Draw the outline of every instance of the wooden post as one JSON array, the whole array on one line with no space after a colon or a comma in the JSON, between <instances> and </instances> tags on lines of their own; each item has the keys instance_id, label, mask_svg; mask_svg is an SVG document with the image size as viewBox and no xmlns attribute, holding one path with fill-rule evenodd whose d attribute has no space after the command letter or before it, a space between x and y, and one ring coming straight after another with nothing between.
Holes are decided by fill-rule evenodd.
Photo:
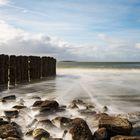
<instances>
[{"instance_id":1,"label":"wooden post","mask_svg":"<svg viewBox=\"0 0 140 140\"><path fill-rule=\"evenodd\" d=\"M9 73L9 77L10 85L15 85L16 79L16 56L15 55L11 55L10 58L10 62Z\"/></svg>"},{"instance_id":2,"label":"wooden post","mask_svg":"<svg viewBox=\"0 0 140 140\"><path fill-rule=\"evenodd\" d=\"M0 55L0 86L3 88L7 88L8 86L8 71L9 63L9 59L8 55Z\"/></svg>"}]
</instances>

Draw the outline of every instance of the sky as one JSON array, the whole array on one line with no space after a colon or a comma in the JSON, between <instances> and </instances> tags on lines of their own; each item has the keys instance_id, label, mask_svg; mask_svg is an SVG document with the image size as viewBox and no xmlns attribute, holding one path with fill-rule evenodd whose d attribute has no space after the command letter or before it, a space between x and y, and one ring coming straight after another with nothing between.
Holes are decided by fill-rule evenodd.
<instances>
[{"instance_id":1,"label":"sky","mask_svg":"<svg viewBox=\"0 0 140 140\"><path fill-rule=\"evenodd\" d=\"M0 53L8 54L25 55L35 55L44 56L49 55L61 60L93 61L140 61L140 0L73 0L0 0Z\"/></svg>"}]
</instances>

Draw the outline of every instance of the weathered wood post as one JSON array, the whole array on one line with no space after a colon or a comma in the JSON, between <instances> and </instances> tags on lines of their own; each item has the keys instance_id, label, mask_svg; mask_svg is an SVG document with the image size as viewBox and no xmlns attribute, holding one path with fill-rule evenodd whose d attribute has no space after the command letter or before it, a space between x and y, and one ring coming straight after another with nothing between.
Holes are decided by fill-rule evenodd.
<instances>
[{"instance_id":1,"label":"weathered wood post","mask_svg":"<svg viewBox=\"0 0 140 140\"><path fill-rule=\"evenodd\" d=\"M27 56L23 56L22 59L22 64L21 62L22 68L22 82L28 82L29 81L28 70L29 69L28 66L29 66L28 63L28 57Z\"/></svg>"},{"instance_id":2,"label":"weathered wood post","mask_svg":"<svg viewBox=\"0 0 140 140\"><path fill-rule=\"evenodd\" d=\"M17 56L16 59L16 83L21 83L22 79L22 56Z\"/></svg>"},{"instance_id":3,"label":"weathered wood post","mask_svg":"<svg viewBox=\"0 0 140 140\"><path fill-rule=\"evenodd\" d=\"M9 64L10 62L9 67L9 79L10 85L15 85L16 79L16 56L15 55L11 55L10 58L10 60Z\"/></svg>"},{"instance_id":4,"label":"weathered wood post","mask_svg":"<svg viewBox=\"0 0 140 140\"><path fill-rule=\"evenodd\" d=\"M0 84L1 88L7 88L8 86L8 71L9 63L9 59L8 55L2 55L4 54L0 55Z\"/></svg>"}]
</instances>

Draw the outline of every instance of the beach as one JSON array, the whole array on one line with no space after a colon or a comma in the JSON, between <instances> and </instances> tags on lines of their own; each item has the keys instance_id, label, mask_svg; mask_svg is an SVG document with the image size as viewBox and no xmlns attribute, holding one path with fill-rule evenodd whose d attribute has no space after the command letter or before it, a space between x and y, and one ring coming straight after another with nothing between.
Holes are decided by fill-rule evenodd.
<instances>
[{"instance_id":1,"label":"beach","mask_svg":"<svg viewBox=\"0 0 140 140\"><path fill-rule=\"evenodd\" d=\"M5 116L4 111L13 109L12 107L16 105L23 105L26 107L18 110L18 117L12 118L11 121L13 121L20 125L23 135L23 139L28 140L32 140L34 137L26 135L28 131L37 128L42 128L48 131L52 138L61 138L65 140L71 140L71 137L69 136L69 132L64 136L65 130L70 130L66 127L61 127L60 120L55 117L65 117L70 119L81 118L86 121L93 136L98 127L98 120L95 116L99 114L105 113L112 117L119 117L124 118L129 120L133 127L133 128L137 128L135 132L132 129L131 135L136 136L140 136L140 109L139 111L140 103L140 90L139 86L140 80L140 70L137 68L105 68L83 68L63 67L60 64L57 69L57 77L50 77L44 80L38 82L34 82L26 85L18 85L14 88L9 89L1 92L0 96L1 100L4 96L12 95L16 95L16 99L4 102L0 101L0 116ZM32 106L37 101L46 101L44 100L55 101L59 104L59 109L51 112L45 110L40 110L39 106ZM54 125L52 127L44 123L40 122L44 120L49 120Z\"/></svg>"}]
</instances>

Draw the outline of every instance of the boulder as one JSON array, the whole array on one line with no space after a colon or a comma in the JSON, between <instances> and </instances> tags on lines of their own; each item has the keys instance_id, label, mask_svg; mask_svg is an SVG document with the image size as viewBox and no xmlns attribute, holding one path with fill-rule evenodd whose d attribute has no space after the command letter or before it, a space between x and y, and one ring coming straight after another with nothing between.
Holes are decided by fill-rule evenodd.
<instances>
[{"instance_id":1,"label":"boulder","mask_svg":"<svg viewBox=\"0 0 140 140\"><path fill-rule=\"evenodd\" d=\"M17 118L19 113L19 111L14 109L15 110L5 110L4 113L7 118Z\"/></svg>"},{"instance_id":2,"label":"boulder","mask_svg":"<svg viewBox=\"0 0 140 140\"><path fill-rule=\"evenodd\" d=\"M44 101L39 100L37 102L36 100L32 106L35 107L40 107L43 102Z\"/></svg>"},{"instance_id":3,"label":"boulder","mask_svg":"<svg viewBox=\"0 0 140 140\"><path fill-rule=\"evenodd\" d=\"M23 140L21 138L9 137L4 140Z\"/></svg>"},{"instance_id":4,"label":"boulder","mask_svg":"<svg viewBox=\"0 0 140 140\"><path fill-rule=\"evenodd\" d=\"M35 104L34 102L33 107L40 107L43 111L43 109L46 110L58 109L59 105L57 101L53 100L46 100L44 101L35 101Z\"/></svg>"},{"instance_id":5,"label":"boulder","mask_svg":"<svg viewBox=\"0 0 140 140\"><path fill-rule=\"evenodd\" d=\"M94 136L94 140L107 140L107 132L106 128L100 128L96 131L95 132L93 138Z\"/></svg>"},{"instance_id":6,"label":"boulder","mask_svg":"<svg viewBox=\"0 0 140 140\"><path fill-rule=\"evenodd\" d=\"M0 118L0 125L4 125L10 123L2 118Z\"/></svg>"},{"instance_id":7,"label":"boulder","mask_svg":"<svg viewBox=\"0 0 140 140\"><path fill-rule=\"evenodd\" d=\"M0 138L2 138L5 139L3 138L14 137L19 138L20 136L16 127L10 124L6 124L4 125L0 125Z\"/></svg>"},{"instance_id":8,"label":"boulder","mask_svg":"<svg viewBox=\"0 0 140 140\"><path fill-rule=\"evenodd\" d=\"M130 134L132 129L132 125L127 119L116 117L106 116L104 116L100 118L99 123L99 128L103 128L102 127L106 128L109 136L122 135L128 135Z\"/></svg>"},{"instance_id":9,"label":"boulder","mask_svg":"<svg viewBox=\"0 0 140 140\"><path fill-rule=\"evenodd\" d=\"M40 140L64 140L61 138L43 138Z\"/></svg>"},{"instance_id":10,"label":"boulder","mask_svg":"<svg viewBox=\"0 0 140 140\"><path fill-rule=\"evenodd\" d=\"M72 139L73 140L92 140L92 134L87 124L84 120L80 118L75 118L77 119L73 119L72 123L72 127L69 131L70 135L71 133Z\"/></svg>"},{"instance_id":11,"label":"boulder","mask_svg":"<svg viewBox=\"0 0 140 140\"><path fill-rule=\"evenodd\" d=\"M69 127L71 125L72 119L64 117L56 117L56 118L52 120L53 124L58 127Z\"/></svg>"},{"instance_id":12,"label":"boulder","mask_svg":"<svg viewBox=\"0 0 140 140\"><path fill-rule=\"evenodd\" d=\"M42 125L46 125L44 126L46 127L54 128L55 127L52 122L51 120L47 119L43 120L39 120L38 123Z\"/></svg>"},{"instance_id":13,"label":"boulder","mask_svg":"<svg viewBox=\"0 0 140 140\"><path fill-rule=\"evenodd\" d=\"M3 103L4 102L10 100L16 100L16 96L14 95L8 95L10 96L6 96L2 98Z\"/></svg>"},{"instance_id":14,"label":"boulder","mask_svg":"<svg viewBox=\"0 0 140 140\"><path fill-rule=\"evenodd\" d=\"M16 105L11 108L13 108L19 110L27 107L23 105Z\"/></svg>"},{"instance_id":15,"label":"boulder","mask_svg":"<svg viewBox=\"0 0 140 140\"><path fill-rule=\"evenodd\" d=\"M96 114L96 111L95 111L88 109L84 109L77 111L82 115L86 115L91 116L92 114L92 116Z\"/></svg>"},{"instance_id":16,"label":"boulder","mask_svg":"<svg viewBox=\"0 0 140 140\"><path fill-rule=\"evenodd\" d=\"M140 136L125 136L117 135L119 136L112 137L111 140L140 140Z\"/></svg>"},{"instance_id":17,"label":"boulder","mask_svg":"<svg viewBox=\"0 0 140 140\"><path fill-rule=\"evenodd\" d=\"M36 140L41 140L43 138L49 138L50 136L50 134L45 130L41 128L36 128L38 129L34 129L32 133L33 138Z\"/></svg>"}]
</instances>

